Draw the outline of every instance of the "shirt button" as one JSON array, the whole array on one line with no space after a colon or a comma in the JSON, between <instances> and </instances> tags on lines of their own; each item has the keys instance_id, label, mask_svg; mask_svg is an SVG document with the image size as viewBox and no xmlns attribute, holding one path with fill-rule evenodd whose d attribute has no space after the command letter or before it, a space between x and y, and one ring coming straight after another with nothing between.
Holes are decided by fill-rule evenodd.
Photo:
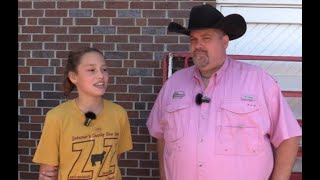
<instances>
[{"instance_id":1,"label":"shirt button","mask_svg":"<svg viewBox=\"0 0 320 180\"><path fill-rule=\"evenodd\" d=\"M200 142L203 142L203 139L201 137Z\"/></svg>"},{"instance_id":2,"label":"shirt button","mask_svg":"<svg viewBox=\"0 0 320 180\"><path fill-rule=\"evenodd\" d=\"M202 167L202 164L199 164L199 167Z\"/></svg>"}]
</instances>

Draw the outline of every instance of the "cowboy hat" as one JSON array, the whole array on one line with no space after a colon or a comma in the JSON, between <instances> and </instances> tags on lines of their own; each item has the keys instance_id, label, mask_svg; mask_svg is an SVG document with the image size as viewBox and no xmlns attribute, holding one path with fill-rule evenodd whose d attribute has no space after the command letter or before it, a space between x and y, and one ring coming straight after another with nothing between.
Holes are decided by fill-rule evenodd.
<instances>
[{"instance_id":1,"label":"cowboy hat","mask_svg":"<svg viewBox=\"0 0 320 180\"><path fill-rule=\"evenodd\" d=\"M168 31L183 34L190 36L190 32L193 30L205 29L210 28L215 28L223 30L229 37L230 41L236 39L242 36L246 31L246 23L244 19L241 15L237 14L231 14L225 17L214 7L208 4L204 4L206 5L195 6L191 9L188 28L186 28L175 22L171 22L168 26Z\"/></svg>"}]
</instances>

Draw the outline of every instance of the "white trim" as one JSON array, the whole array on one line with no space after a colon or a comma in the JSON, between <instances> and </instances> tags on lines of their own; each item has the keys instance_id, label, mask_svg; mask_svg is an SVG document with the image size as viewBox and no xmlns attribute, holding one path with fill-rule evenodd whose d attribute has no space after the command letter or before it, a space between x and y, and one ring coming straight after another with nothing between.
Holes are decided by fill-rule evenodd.
<instances>
[{"instance_id":1,"label":"white trim","mask_svg":"<svg viewBox=\"0 0 320 180\"><path fill-rule=\"evenodd\" d=\"M302 172L302 158L301 157L297 157L296 161L295 162L293 167L292 172Z\"/></svg>"},{"instance_id":2,"label":"white trim","mask_svg":"<svg viewBox=\"0 0 320 180\"><path fill-rule=\"evenodd\" d=\"M300 8L289 8L279 7L247 6L235 6L219 5L219 10L220 10L222 14L227 15L235 13L240 14L244 17L247 23L259 23L257 24L266 23L273 23L278 24L276 23L289 24L302 24L302 9Z\"/></svg>"},{"instance_id":3,"label":"white trim","mask_svg":"<svg viewBox=\"0 0 320 180\"><path fill-rule=\"evenodd\" d=\"M285 5L286 7L291 6L302 6L302 0L216 0L216 4L222 4L220 3L227 4L243 4L248 5L252 4L269 5L274 5L272 6L279 5Z\"/></svg>"},{"instance_id":4,"label":"white trim","mask_svg":"<svg viewBox=\"0 0 320 180\"><path fill-rule=\"evenodd\" d=\"M293 113L296 119L302 119L302 97L285 97L285 98Z\"/></svg>"}]
</instances>

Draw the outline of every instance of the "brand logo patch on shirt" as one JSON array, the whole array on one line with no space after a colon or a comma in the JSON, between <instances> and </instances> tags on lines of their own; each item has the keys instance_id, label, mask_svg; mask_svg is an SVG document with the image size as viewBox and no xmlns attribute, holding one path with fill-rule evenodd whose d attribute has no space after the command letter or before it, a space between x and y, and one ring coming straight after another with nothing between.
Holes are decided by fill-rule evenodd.
<instances>
[{"instance_id":1,"label":"brand logo patch on shirt","mask_svg":"<svg viewBox=\"0 0 320 180\"><path fill-rule=\"evenodd\" d=\"M240 98L243 100L245 100L254 101L255 99L253 96L249 95L245 95Z\"/></svg>"},{"instance_id":2,"label":"brand logo patch on shirt","mask_svg":"<svg viewBox=\"0 0 320 180\"><path fill-rule=\"evenodd\" d=\"M185 92L183 91L175 91L172 97L174 99L181 99L185 96Z\"/></svg>"}]
</instances>

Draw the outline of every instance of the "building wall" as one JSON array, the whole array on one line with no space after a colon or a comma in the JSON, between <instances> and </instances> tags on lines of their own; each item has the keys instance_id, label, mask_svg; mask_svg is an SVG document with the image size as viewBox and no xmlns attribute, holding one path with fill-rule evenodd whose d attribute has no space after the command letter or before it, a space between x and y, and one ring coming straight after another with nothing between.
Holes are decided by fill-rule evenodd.
<instances>
[{"instance_id":1,"label":"building wall","mask_svg":"<svg viewBox=\"0 0 320 180\"><path fill-rule=\"evenodd\" d=\"M191 7L206 2L215 6L215 1L168 1L164 0L150 1L142 1L138 0L126 1L37 1L20 0L18 4L18 98L18 173L19 179L37 179L39 167L31 162L33 156L40 137L46 112L64 100L62 89L63 71L68 52L81 46L91 46L99 48L105 55L109 68L110 75L109 84L105 97L121 105L128 111L133 139L133 150L125 154L120 161L121 168L124 180L145 180L158 179L158 166L155 139L151 138L145 125L146 120L162 84L162 70L161 61L168 52L189 52L188 36L179 36L173 33L167 33L166 29L169 22L174 21L187 26L187 20Z\"/></svg>"}]
</instances>

